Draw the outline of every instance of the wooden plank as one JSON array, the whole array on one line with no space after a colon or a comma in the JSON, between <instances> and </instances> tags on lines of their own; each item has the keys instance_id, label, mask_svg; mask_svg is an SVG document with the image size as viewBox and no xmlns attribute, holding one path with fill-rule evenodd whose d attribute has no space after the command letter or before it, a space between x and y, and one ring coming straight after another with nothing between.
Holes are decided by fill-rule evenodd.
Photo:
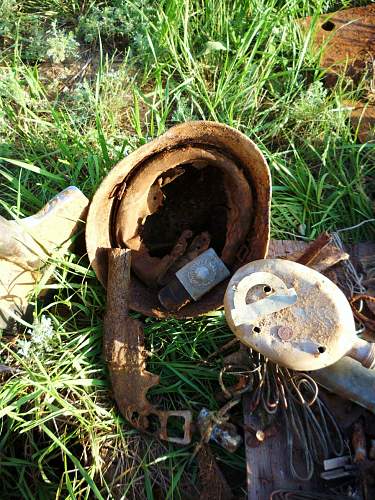
<instances>
[{"instance_id":1,"label":"wooden plank","mask_svg":"<svg viewBox=\"0 0 375 500\"><path fill-rule=\"evenodd\" d=\"M289 469L287 454L287 447L286 434L283 430L283 426L280 426L279 432L275 435L267 438L257 447L252 447L247 444L252 441L253 436L249 431L245 431L246 454L247 472L248 500L268 500L273 491L279 489L304 490L308 489L312 490L316 490L315 481L299 481L292 478ZM250 396L244 396L244 421L246 426L253 427L254 421L254 417L245 409L249 407L250 401Z\"/></svg>"}]
</instances>

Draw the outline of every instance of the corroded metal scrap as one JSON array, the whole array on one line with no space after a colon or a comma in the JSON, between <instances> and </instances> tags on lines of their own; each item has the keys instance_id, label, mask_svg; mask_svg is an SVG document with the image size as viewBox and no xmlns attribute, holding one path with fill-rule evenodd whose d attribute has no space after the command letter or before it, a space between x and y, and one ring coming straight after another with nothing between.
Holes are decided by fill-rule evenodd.
<instances>
[{"instance_id":1,"label":"corroded metal scrap","mask_svg":"<svg viewBox=\"0 0 375 500\"><path fill-rule=\"evenodd\" d=\"M284 258L301 263L306 260L308 266L322 273L324 273L330 268L341 262L349 259L349 254L339 249L334 245L332 243L324 244L324 236L320 236L317 241L317 243L313 242L312 247L303 241L287 240L271 240L269 248L268 258Z\"/></svg>"},{"instance_id":2,"label":"corroded metal scrap","mask_svg":"<svg viewBox=\"0 0 375 500\"><path fill-rule=\"evenodd\" d=\"M318 238L309 245L303 253L297 260L298 263L305 265L309 265L315 260L319 257L323 249L329 244L331 240L331 236L327 232L323 232Z\"/></svg>"},{"instance_id":3,"label":"corroded metal scrap","mask_svg":"<svg viewBox=\"0 0 375 500\"><path fill-rule=\"evenodd\" d=\"M367 104L360 102L354 104L350 116L351 123L354 129L357 130L357 134L358 138L361 143L365 143L371 141L375 141L375 108L374 104ZM375 48L374 50L374 60L375 58Z\"/></svg>"},{"instance_id":4,"label":"corroded metal scrap","mask_svg":"<svg viewBox=\"0 0 375 500\"><path fill-rule=\"evenodd\" d=\"M374 73L375 45L375 5L371 4L364 7L353 8L322 15L316 20L310 16L301 23L305 29L310 29L313 23L313 45L316 50L321 50L321 56L320 65L328 71L325 80L326 86L333 86L336 82L339 75L344 75L352 79L354 83L358 83L366 74L372 82ZM367 103L363 102L345 103L350 111L350 118L353 128L357 130L358 139L363 143L375 140L375 107L371 101Z\"/></svg>"},{"instance_id":5,"label":"corroded metal scrap","mask_svg":"<svg viewBox=\"0 0 375 500\"><path fill-rule=\"evenodd\" d=\"M194 237L191 230L184 230L178 239L171 252L161 258L150 255L148 249L144 246L138 251L132 250L132 268L138 277L151 288L155 288L166 285L178 270L209 248L210 242L210 235L206 231ZM191 244L188 243L192 237Z\"/></svg>"},{"instance_id":6,"label":"corroded metal scrap","mask_svg":"<svg viewBox=\"0 0 375 500\"><path fill-rule=\"evenodd\" d=\"M133 250L132 267L137 276L147 285L152 288L157 288L161 283L169 269L177 260L183 256L187 249L188 243L188 239L192 237L193 233L189 230L185 230L180 236L170 253L161 258L150 255L148 249L144 246L139 250Z\"/></svg>"},{"instance_id":7,"label":"corroded metal scrap","mask_svg":"<svg viewBox=\"0 0 375 500\"><path fill-rule=\"evenodd\" d=\"M354 423L353 429L352 440L352 444L355 455L354 456L354 463L364 462L367 458L366 442L366 438L363 423L361 419Z\"/></svg>"},{"instance_id":8,"label":"corroded metal scrap","mask_svg":"<svg viewBox=\"0 0 375 500\"><path fill-rule=\"evenodd\" d=\"M322 49L321 66L328 70L327 84L332 85L337 81L337 75L347 75L355 81L359 81L366 71L372 70L375 53L375 5L371 4L367 6L349 9L323 15L316 19L309 17L303 21L302 26L308 30L313 24L313 43L317 50Z\"/></svg>"},{"instance_id":9,"label":"corroded metal scrap","mask_svg":"<svg viewBox=\"0 0 375 500\"><path fill-rule=\"evenodd\" d=\"M141 322L128 316L129 301L131 250L115 248L108 251L107 309L104 322L104 355L108 364L114 397L123 416L133 425L142 431L151 432L149 417L153 416L158 418L160 422L160 429L154 433L160 438L172 442L182 444L189 444L191 439L191 427L192 415L190 411L163 411L154 406L147 398L147 391L159 383L159 377L146 370L146 361L147 355L144 344L144 337L143 326ZM181 417L184 421L184 437L168 437L168 421L169 417Z\"/></svg>"}]
</instances>

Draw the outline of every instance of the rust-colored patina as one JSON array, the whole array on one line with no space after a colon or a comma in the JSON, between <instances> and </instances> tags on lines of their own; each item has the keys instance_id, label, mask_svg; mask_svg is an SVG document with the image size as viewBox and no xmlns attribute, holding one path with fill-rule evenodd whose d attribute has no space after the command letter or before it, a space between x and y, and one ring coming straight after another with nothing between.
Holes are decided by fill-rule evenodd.
<instances>
[{"instance_id":1,"label":"rust-colored patina","mask_svg":"<svg viewBox=\"0 0 375 500\"><path fill-rule=\"evenodd\" d=\"M375 105L365 104L360 102L355 104L354 109L352 109L350 116L351 123L353 127L357 132L358 139L362 143L371 142L369 141L375 142ZM374 62L375 60L375 47L374 49Z\"/></svg>"},{"instance_id":2,"label":"rust-colored patina","mask_svg":"<svg viewBox=\"0 0 375 500\"><path fill-rule=\"evenodd\" d=\"M200 500L229 500L233 498L233 495L229 486L225 478L218 465L210 447L208 444L204 444L197 454L197 460L199 468L199 478L201 485Z\"/></svg>"},{"instance_id":3,"label":"rust-colored patina","mask_svg":"<svg viewBox=\"0 0 375 500\"><path fill-rule=\"evenodd\" d=\"M357 82L365 72L372 69L375 55L375 5L371 4L365 7L352 8L320 16L317 20L311 17L306 18L303 22L303 26L308 29L314 22L313 37L313 43L317 49L322 49L321 66L328 69L327 85L332 85L336 82L338 74L345 74Z\"/></svg>"},{"instance_id":4,"label":"rust-colored patina","mask_svg":"<svg viewBox=\"0 0 375 500\"><path fill-rule=\"evenodd\" d=\"M147 355L144 345L144 335L142 322L128 316L130 281L130 268L131 256L129 250L116 248L108 251L108 276L109 284L107 288L107 309L104 322L104 354L108 365L114 398L123 416L135 427L142 431L152 433L161 439L180 444L189 444L191 439L191 430L192 414L189 410L173 411L164 411L152 404L147 398L147 392L154 386L159 384L159 376L146 370L146 361ZM170 417L182 418L184 422L182 437L168 436L168 421ZM153 417L158 420L158 428L153 431L151 427L151 419Z\"/></svg>"},{"instance_id":5,"label":"rust-colored patina","mask_svg":"<svg viewBox=\"0 0 375 500\"><path fill-rule=\"evenodd\" d=\"M363 423L361 419L354 423L353 429L352 440L352 445L355 453L354 458L354 463L358 463L363 462L367 459L367 451L366 438Z\"/></svg>"},{"instance_id":6,"label":"rust-colored patina","mask_svg":"<svg viewBox=\"0 0 375 500\"><path fill-rule=\"evenodd\" d=\"M189 260L189 256L181 253L178 243L188 250L195 238L206 238L231 271L252 260L264 257L267 252L269 237L270 201L270 173L263 155L253 142L237 130L215 122L190 122L173 127L160 137L138 149L114 167L99 187L91 203L87 222L86 239L88 254L92 265L101 283L107 286L107 249L112 247L131 248L133 255L133 271L130 309L161 318L170 314L162 307L158 299L158 284L165 281L163 277L178 261ZM205 313L221 306L227 282L225 280L197 302L189 304L173 315L179 317L190 317ZM186 231L190 231L191 239L186 241ZM147 274L147 268L153 272Z\"/></svg>"}]
</instances>

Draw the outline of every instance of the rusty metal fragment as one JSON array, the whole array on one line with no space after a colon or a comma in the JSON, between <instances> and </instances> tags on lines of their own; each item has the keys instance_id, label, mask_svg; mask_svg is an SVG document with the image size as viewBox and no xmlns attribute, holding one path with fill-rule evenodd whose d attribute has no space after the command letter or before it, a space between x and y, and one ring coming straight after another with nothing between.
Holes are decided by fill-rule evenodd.
<instances>
[{"instance_id":1,"label":"rusty metal fragment","mask_svg":"<svg viewBox=\"0 0 375 500\"><path fill-rule=\"evenodd\" d=\"M298 262L313 243L308 243L304 241L282 240L271 240L269 247L268 258L286 258L290 260ZM319 272L323 273L338 263L349 259L349 254L338 249L335 245L329 243L319 248L319 251L310 259L309 266Z\"/></svg>"},{"instance_id":2,"label":"rusty metal fragment","mask_svg":"<svg viewBox=\"0 0 375 500\"><path fill-rule=\"evenodd\" d=\"M357 83L366 72L372 71L375 54L375 5L371 4L365 7L352 8L320 16L317 20L311 17L306 18L302 24L304 29L313 28L313 43L316 50L321 50L321 66L327 69L328 73L326 80L327 85L334 85L337 80L338 75L346 75L350 77Z\"/></svg>"},{"instance_id":3,"label":"rusty metal fragment","mask_svg":"<svg viewBox=\"0 0 375 500\"><path fill-rule=\"evenodd\" d=\"M364 462L367 458L366 443L366 439L365 435L362 421L358 420L354 425L352 437L352 444L354 452L354 463Z\"/></svg>"},{"instance_id":4,"label":"rusty metal fragment","mask_svg":"<svg viewBox=\"0 0 375 500\"><path fill-rule=\"evenodd\" d=\"M358 131L358 138L361 143L374 142L375 140L375 106L358 102L354 107L351 112L350 117L351 123L354 129ZM374 50L374 60L375 58L375 48Z\"/></svg>"},{"instance_id":5,"label":"rusty metal fragment","mask_svg":"<svg viewBox=\"0 0 375 500\"><path fill-rule=\"evenodd\" d=\"M224 365L220 372L219 377L219 383L221 388L223 399L230 400L238 397L246 392L250 391L253 385L253 374L248 372L248 367L246 362L248 359L242 365L238 364L232 365L234 364L227 363L227 359L225 357L224 361ZM227 373L238 378L237 382L230 386L227 386L224 382L223 377L225 373ZM244 351L237 351L237 355ZM239 355L235 357L239 360ZM233 360L233 355L231 357Z\"/></svg>"},{"instance_id":6,"label":"rusty metal fragment","mask_svg":"<svg viewBox=\"0 0 375 500\"><path fill-rule=\"evenodd\" d=\"M321 249L321 250L315 259L311 263L310 261L309 267L313 268L319 272L324 273L332 267L341 262L347 261L349 258L349 254L341 250L334 245L330 244Z\"/></svg>"},{"instance_id":7,"label":"rusty metal fragment","mask_svg":"<svg viewBox=\"0 0 375 500\"><path fill-rule=\"evenodd\" d=\"M194 237L192 241L184 254L179 257L170 267L165 275L159 279L158 284L163 286L167 284L174 276L177 272L187 264L192 261L207 250L210 246L211 238L208 232L204 232Z\"/></svg>"},{"instance_id":8,"label":"rusty metal fragment","mask_svg":"<svg viewBox=\"0 0 375 500\"><path fill-rule=\"evenodd\" d=\"M197 460L199 468L199 478L201 486L200 494L199 496L200 500L229 500L233 498L233 495L229 486L215 459L215 458L208 444L203 444L197 454Z\"/></svg>"},{"instance_id":9,"label":"rusty metal fragment","mask_svg":"<svg viewBox=\"0 0 375 500\"><path fill-rule=\"evenodd\" d=\"M161 258L151 256L149 252L145 247L141 250L132 250L132 268L137 276L147 285L152 288L156 288L162 284L169 269L180 259L181 259L187 250L188 244L188 239L194 236L190 230L185 230L178 239L170 253Z\"/></svg>"},{"instance_id":10,"label":"rusty metal fragment","mask_svg":"<svg viewBox=\"0 0 375 500\"><path fill-rule=\"evenodd\" d=\"M115 400L123 416L134 426L142 431L153 433L161 439L180 444L189 444L191 439L191 429L192 415L190 411L163 411L154 406L147 398L147 391L159 383L159 376L146 371L146 361L147 355L144 345L144 335L142 322L129 317L129 303L131 250L115 248L108 250L107 310L104 321L104 354L109 367L110 377ZM168 436L168 419L171 417L181 418L184 422L184 433L182 437ZM152 431L150 417L156 417L159 421L159 427L156 431Z\"/></svg>"},{"instance_id":11,"label":"rusty metal fragment","mask_svg":"<svg viewBox=\"0 0 375 500\"><path fill-rule=\"evenodd\" d=\"M328 245L331 240L331 236L326 232L324 232L306 248L302 255L298 258L296 262L305 265L310 265L320 254L323 249Z\"/></svg>"},{"instance_id":12,"label":"rusty metal fragment","mask_svg":"<svg viewBox=\"0 0 375 500\"><path fill-rule=\"evenodd\" d=\"M193 232L186 228L181 235L170 253L161 258L157 257L151 257L149 251L145 248L139 251L132 250L132 269L139 278L153 288L157 288L165 285L172 279L176 272L199 255L209 248L211 239L207 231L193 237ZM187 241L193 238L191 244Z\"/></svg>"}]
</instances>

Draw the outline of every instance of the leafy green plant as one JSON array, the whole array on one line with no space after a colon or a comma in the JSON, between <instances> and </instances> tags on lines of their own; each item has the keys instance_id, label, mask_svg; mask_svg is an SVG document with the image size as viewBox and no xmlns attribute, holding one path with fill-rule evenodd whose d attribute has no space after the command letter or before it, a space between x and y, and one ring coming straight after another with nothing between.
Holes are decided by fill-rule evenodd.
<instances>
[{"instance_id":1,"label":"leafy green plant","mask_svg":"<svg viewBox=\"0 0 375 500\"><path fill-rule=\"evenodd\" d=\"M74 37L73 32L66 32L62 30L57 28L57 23L55 20L52 24L51 29L47 33L46 44L47 48L46 55L48 57L55 63L59 63L63 62L67 59L73 59L78 56L78 52L79 44Z\"/></svg>"},{"instance_id":2,"label":"leafy green plant","mask_svg":"<svg viewBox=\"0 0 375 500\"><path fill-rule=\"evenodd\" d=\"M153 4L144 0L128 1L123 2L112 2L108 5L92 5L88 13L80 18L77 28L78 35L87 43L98 43L100 37L103 42L110 43L116 43L120 49L124 46L130 46L132 50L145 49L145 43L144 32L142 28L145 20L150 21L153 11Z\"/></svg>"}]
</instances>

